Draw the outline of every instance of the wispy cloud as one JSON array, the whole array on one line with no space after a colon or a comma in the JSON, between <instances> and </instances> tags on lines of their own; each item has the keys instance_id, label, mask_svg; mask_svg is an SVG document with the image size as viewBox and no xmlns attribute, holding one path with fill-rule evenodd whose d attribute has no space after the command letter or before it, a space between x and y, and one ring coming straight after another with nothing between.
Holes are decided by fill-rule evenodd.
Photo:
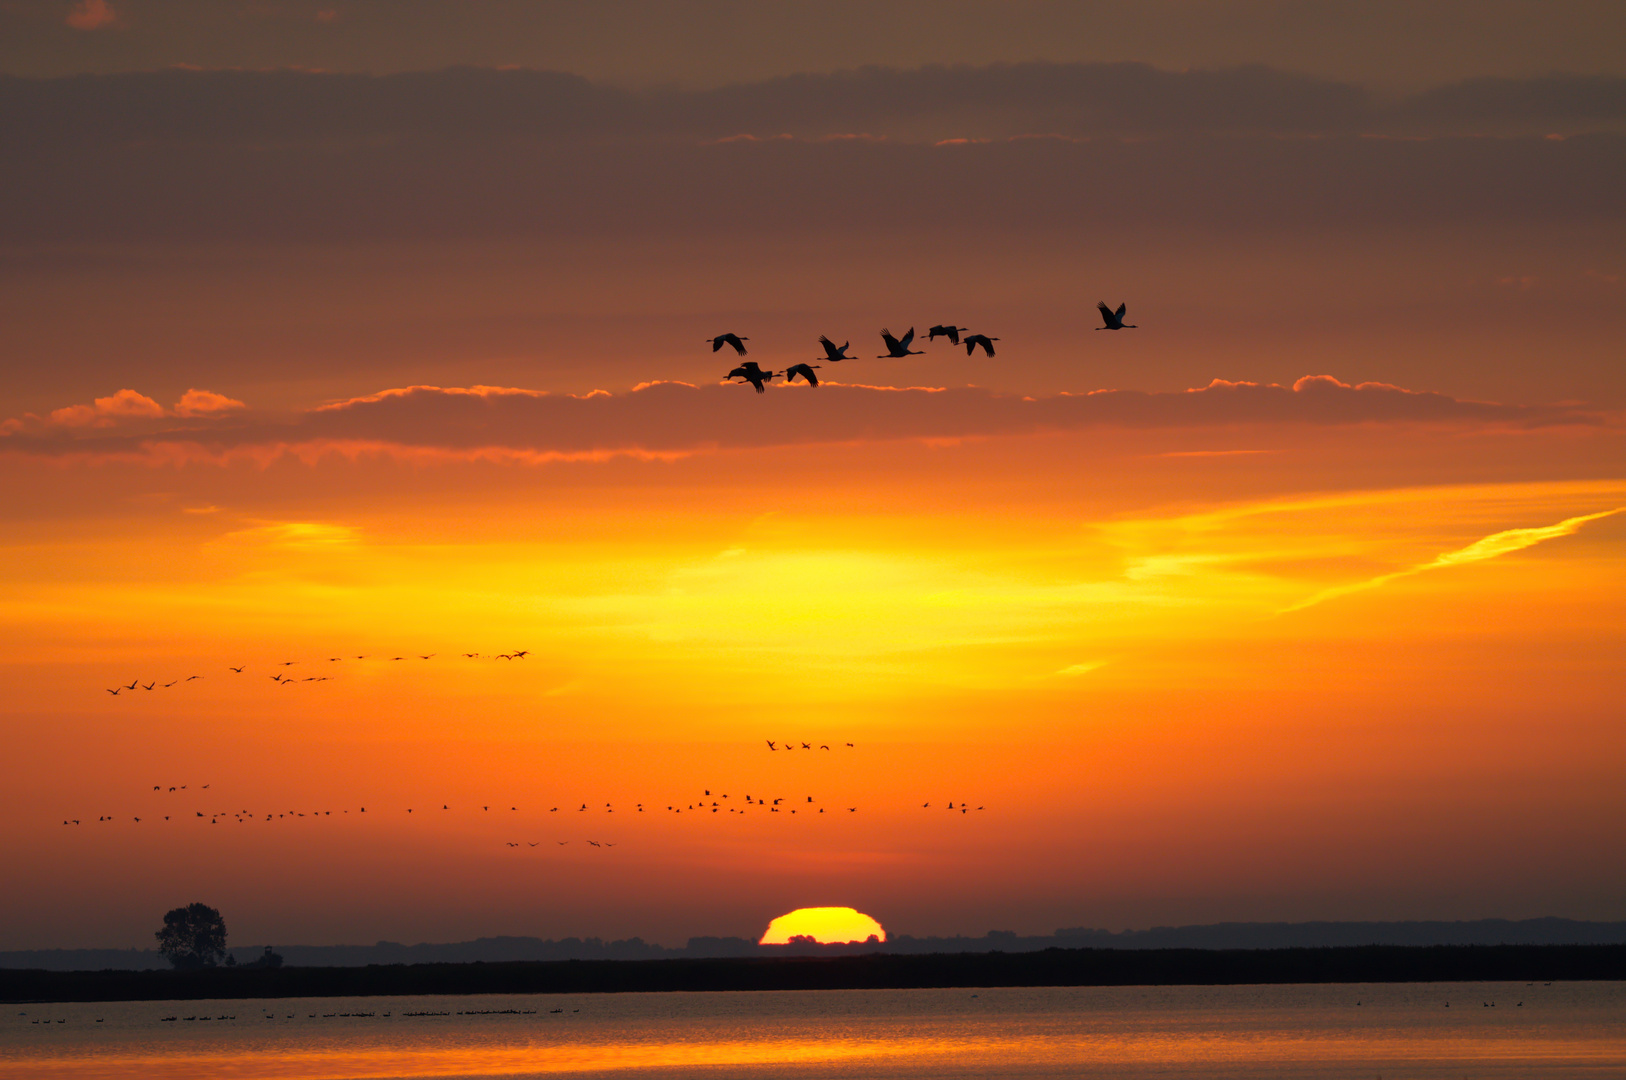
<instances>
[{"instance_id":1,"label":"wispy cloud","mask_svg":"<svg viewBox=\"0 0 1626 1080\"><path fill-rule=\"evenodd\" d=\"M1547 540L1574 534L1586 523L1626 512L1626 506L1596 513L1568 518L1553 525L1506 530L1483 538L1465 547L1439 555L1427 562L1359 582L1325 589L1300 602L1283 609L1278 614L1292 613L1342 596L1375 588L1395 580L1416 575L1427 571L1486 560L1528 548Z\"/></svg>"}]
</instances>

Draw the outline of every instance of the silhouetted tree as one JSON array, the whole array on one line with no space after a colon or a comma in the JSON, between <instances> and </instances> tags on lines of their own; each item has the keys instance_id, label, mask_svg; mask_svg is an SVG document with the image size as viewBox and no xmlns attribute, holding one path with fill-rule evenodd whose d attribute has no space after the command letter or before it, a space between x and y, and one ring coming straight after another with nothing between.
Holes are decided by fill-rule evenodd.
<instances>
[{"instance_id":1,"label":"silhouetted tree","mask_svg":"<svg viewBox=\"0 0 1626 1080\"><path fill-rule=\"evenodd\" d=\"M219 911L202 903L194 903L186 907L173 909L164 916L164 927L155 933L161 952L177 970L216 965L225 956L227 930Z\"/></svg>"}]
</instances>

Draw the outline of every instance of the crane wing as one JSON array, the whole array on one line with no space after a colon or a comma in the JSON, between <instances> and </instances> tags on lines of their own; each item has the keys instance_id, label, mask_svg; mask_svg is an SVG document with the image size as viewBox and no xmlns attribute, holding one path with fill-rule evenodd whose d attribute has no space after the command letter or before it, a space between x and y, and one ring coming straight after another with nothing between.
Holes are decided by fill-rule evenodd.
<instances>
[{"instance_id":1,"label":"crane wing","mask_svg":"<svg viewBox=\"0 0 1626 1080\"><path fill-rule=\"evenodd\" d=\"M902 346L906 349L912 342L915 336L915 330L913 327L902 337L901 342Z\"/></svg>"},{"instance_id":2,"label":"crane wing","mask_svg":"<svg viewBox=\"0 0 1626 1080\"><path fill-rule=\"evenodd\" d=\"M1127 307L1126 302L1120 304L1115 314L1120 321L1125 316Z\"/></svg>"},{"instance_id":3,"label":"crane wing","mask_svg":"<svg viewBox=\"0 0 1626 1080\"><path fill-rule=\"evenodd\" d=\"M900 347L899 341L892 335L888 329L883 329L881 332L884 342L890 351L897 352Z\"/></svg>"}]
</instances>

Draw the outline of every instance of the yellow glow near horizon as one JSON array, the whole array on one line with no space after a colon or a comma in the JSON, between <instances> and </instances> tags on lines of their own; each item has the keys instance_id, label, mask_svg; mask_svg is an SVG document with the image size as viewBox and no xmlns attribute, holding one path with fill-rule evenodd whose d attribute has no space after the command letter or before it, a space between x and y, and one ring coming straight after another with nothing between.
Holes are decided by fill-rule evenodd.
<instances>
[{"instance_id":1,"label":"yellow glow near horizon","mask_svg":"<svg viewBox=\"0 0 1626 1080\"><path fill-rule=\"evenodd\" d=\"M887 933L877 920L850 907L815 907L798 909L772 920L759 943L768 945L787 944L795 937L810 937L822 944L861 942L873 937L884 943Z\"/></svg>"}]
</instances>

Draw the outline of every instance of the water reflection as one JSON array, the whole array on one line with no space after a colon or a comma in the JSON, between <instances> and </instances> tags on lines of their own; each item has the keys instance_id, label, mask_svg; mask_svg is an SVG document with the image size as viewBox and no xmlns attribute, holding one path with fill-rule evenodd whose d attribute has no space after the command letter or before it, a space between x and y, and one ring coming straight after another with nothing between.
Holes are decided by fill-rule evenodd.
<instances>
[{"instance_id":1,"label":"water reflection","mask_svg":"<svg viewBox=\"0 0 1626 1080\"><path fill-rule=\"evenodd\" d=\"M1073 1076L1083 1071L1151 1077L1527 1076L1593 1076L1626 1065L1626 983L1585 983L1546 987L1509 984L1366 986L1115 988L601 995L575 997L511 996L14 1006L0 1025L0 1074L43 1078L145 1077L161 1080L430 1077L617 1076L637 1069L640 1079L695 1075L856 1078Z\"/></svg>"}]
</instances>

